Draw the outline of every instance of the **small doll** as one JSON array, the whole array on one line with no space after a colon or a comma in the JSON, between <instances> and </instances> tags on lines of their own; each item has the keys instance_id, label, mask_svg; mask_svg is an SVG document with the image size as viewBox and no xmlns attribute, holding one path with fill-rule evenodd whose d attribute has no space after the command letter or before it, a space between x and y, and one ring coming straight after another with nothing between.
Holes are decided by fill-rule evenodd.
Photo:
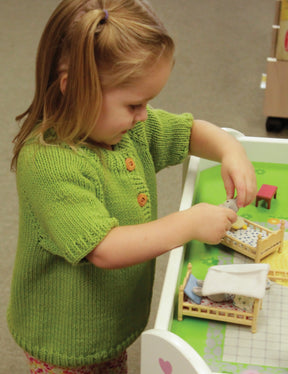
<instances>
[{"instance_id":1,"label":"small doll","mask_svg":"<svg viewBox=\"0 0 288 374\"><path fill-rule=\"evenodd\" d=\"M215 294L207 296L211 301L216 302L223 302L232 300L232 295L225 293L218 293L220 294ZM203 280L198 280L197 278L197 286L195 287L193 287L192 292L196 295L200 297L202 297L203 296L202 291L202 289L204 282Z\"/></svg>"},{"instance_id":2,"label":"small doll","mask_svg":"<svg viewBox=\"0 0 288 374\"><path fill-rule=\"evenodd\" d=\"M232 198L234 199L230 199L226 200L223 204L219 205L225 207L232 209L235 212L237 213L239 209L237 205L237 198ZM238 215L236 222L233 223L231 227L235 230L242 229L247 229L247 226L243 218L239 216Z\"/></svg>"}]
</instances>

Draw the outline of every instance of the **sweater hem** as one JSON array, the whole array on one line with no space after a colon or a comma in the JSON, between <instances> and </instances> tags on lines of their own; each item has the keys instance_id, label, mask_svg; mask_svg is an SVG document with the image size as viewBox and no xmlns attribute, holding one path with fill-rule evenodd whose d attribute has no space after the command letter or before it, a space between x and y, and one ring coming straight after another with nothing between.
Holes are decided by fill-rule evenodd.
<instances>
[{"instance_id":1,"label":"sweater hem","mask_svg":"<svg viewBox=\"0 0 288 374\"><path fill-rule=\"evenodd\" d=\"M33 357L48 364L65 368L76 368L82 366L86 366L94 364L98 364L114 359L127 349L141 334L144 331L145 327L136 331L120 344L113 348L105 350L84 356L75 357L59 353L60 352L52 352L47 348L33 348L26 342L10 329L10 332L16 343L24 352L26 352Z\"/></svg>"}]
</instances>

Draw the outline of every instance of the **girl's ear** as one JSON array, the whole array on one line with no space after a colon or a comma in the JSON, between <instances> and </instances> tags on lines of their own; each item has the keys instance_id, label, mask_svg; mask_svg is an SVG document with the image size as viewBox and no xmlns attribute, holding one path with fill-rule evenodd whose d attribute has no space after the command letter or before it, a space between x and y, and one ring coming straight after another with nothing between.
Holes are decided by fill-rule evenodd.
<instances>
[{"instance_id":1,"label":"girl's ear","mask_svg":"<svg viewBox=\"0 0 288 374\"><path fill-rule=\"evenodd\" d=\"M65 91L66 91L66 87L67 83L68 73L62 73L60 77L60 90L63 95L64 95Z\"/></svg>"}]
</instances>

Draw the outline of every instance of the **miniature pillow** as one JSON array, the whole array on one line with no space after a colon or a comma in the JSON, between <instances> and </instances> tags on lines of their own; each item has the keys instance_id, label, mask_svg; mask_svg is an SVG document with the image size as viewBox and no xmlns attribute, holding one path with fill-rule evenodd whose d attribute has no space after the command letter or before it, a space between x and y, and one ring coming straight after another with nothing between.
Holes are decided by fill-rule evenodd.
<instances>
[{"instance_id":1,"label":"miniature pillow","mask_svg":"<svg viewBox=\"0 0 288 374\"><path fill-rule=\"evenodd\" d=\"M201 297L193 293L193 288L198 286L197 281L197 280L193 274L190 274L189 278L185 287L184 290L185 295L189 297L191 300L197 304L200 304L202 299Z\"/></svg>"},{"instance_id":2,"label":"miniature pillow","mask_svg":"<svg viewBox=\"0 0 288 374\"><path fill-rule=\"evenodd\" d=\"M254 298L240 295L236 295L234 296L233 305L236 307L246 312L247 312L251 313L253 310L253 305L255 300Z\"/></svg>"}]
</instances>

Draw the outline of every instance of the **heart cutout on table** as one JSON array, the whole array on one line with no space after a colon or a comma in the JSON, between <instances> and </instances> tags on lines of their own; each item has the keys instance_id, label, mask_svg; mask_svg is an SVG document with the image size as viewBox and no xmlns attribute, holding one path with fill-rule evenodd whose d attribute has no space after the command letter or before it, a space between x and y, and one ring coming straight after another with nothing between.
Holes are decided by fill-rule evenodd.
<instances>
[{"instance_id":1,"label":"heart cutout on table","mask_svg":"<svg viewBox=\"0 0 288 374\"><path fill-rule=\"evenodd\" d=\"M169 361L165 361L161 358L160 357L159 362L160 366L164 374L172 374L172 366L170 362Z\"/></svg>"}]
</instances>

